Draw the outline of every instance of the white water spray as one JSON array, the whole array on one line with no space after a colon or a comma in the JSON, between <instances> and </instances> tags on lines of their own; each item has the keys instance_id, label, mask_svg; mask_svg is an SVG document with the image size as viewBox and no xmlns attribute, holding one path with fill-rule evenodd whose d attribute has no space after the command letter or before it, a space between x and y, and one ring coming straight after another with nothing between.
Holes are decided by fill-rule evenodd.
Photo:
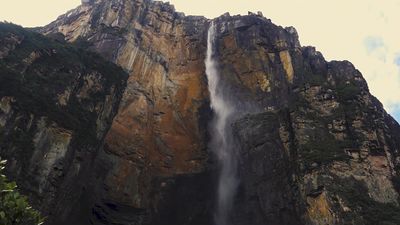
<instances>
[{"instance_id":1,"label":"white water spray","mask_svg":"<svg viewBox=\"0 0 400 225\"><path fill-rule=\"evenodd\" d=\"M210 95L211 107L214 113L214 117L211 123L211 141L209 146L217 157L221 170L219 175L217 199L217 210L215 216L216 225L229 225L229 214L231 210L235 193L238 185L237 170L237 156L232 136L231 124L234 111L234 106L229 102L228 97L229 94L224 92L224 86L221 81L214 58L215 44L215 35L216 29L213 21L208 29L207 52L205 63L206 69L206 73L208 80L208 87Z\"/></svg>"}]
</instances>

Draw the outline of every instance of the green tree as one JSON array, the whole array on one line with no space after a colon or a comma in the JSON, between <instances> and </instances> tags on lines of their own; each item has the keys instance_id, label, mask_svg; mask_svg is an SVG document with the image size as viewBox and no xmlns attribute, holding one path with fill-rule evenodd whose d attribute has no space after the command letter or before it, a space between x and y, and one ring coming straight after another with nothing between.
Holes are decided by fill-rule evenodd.
<instances>
[{"instance_id":1,"label":"green tree","mask_svg":"<svg viewBox=\"0 0 400 225\"><path fill-rule=\"evenodd\" d=\"M9 182L3 173L4 168L6 161L1 161L0 157L0 225L38 225L43 223L43 219L38 211L32 208L29 204L26 197L20 194L17 190L17 186L15 182Z\"/></svg>"}]
</instances>

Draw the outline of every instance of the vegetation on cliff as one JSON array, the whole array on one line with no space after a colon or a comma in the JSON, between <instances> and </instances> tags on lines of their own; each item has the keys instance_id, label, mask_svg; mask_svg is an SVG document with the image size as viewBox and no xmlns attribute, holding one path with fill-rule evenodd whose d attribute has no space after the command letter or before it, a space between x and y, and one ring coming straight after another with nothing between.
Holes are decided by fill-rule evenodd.
<instances>
[{"instance_id":1,"label":"vegetation on cliff","mask_svg":"<svg viewBox=\"0 0 400 225\"><path fill-rule=\"evenodd\" d=\"M342 196L342 202L353 210L344 213L343 217L343 224L347 225L375 225L379 224L384 225L395 225L400 224L400 208L398 205L390 203L384 203L378 202L373 199L369 196L364 193L368 193L368 189L364 182L357 180L353 178L347 178L338 180L341 182L337 182L328 187L336 196Z\"/></svg>"},{"instance_id":2,"label":"vegetation on cliff","mask_svg":"<svg viewBox=\"0 0 400 225\"><path fill-rule=\"evenodd\" d=\"M83 176L88 176L79 169L91 165L94 159L92 152L97 152L119 105L126 83L127 75L121 68L107 61L95 53L86 51L80 46L73 45L57 39L49 38L11 23L0 23L0 156L8 160L7 173L8 177L17 183L20 190L28 194L33 206L45 216L48 224L52 218L48 215L56 210L66 212L68 208L70 199L63 199L62 196L79 195L83 189L77 180L84 180ZM33 213L28 214L38 219L26 222L6 221L15 220L16 216L24 215L18 210L22 209L31 210L25 203L27 199L15 193L6 198L16 201L14 205L8 204L6 200L1 200L0 204L7 204L9 211L4 212L4 221L0 219L0 225L16 224L30 225L39 222L40 217ZM4 190L15 190L15 183L4 183ZM67 179L75 179L74 185L68 186L63 182ZM72 168L79 168L72 172Z\"/></svg>"},{"instance_id":3,"label":"vegetation on cliff","mask_svg":"<svg viewBox=\"0 0 400 225\"><path fill-rule=\"evenodd\" d=\"M108 93L112 85L118 83L126 74L117 66L95 54L69 44L59 42L34 32L28 31L16 25L5 23L0 23L0 43L10 46L9 49L0 49L0 51L8 52L0 62L0 97L5 96L13 96L19 100L15 103L22 109L40 115L47 116L52 120L69 129L78 129L84 126L89 126L95 123L93 113L86 110L81 110L91 101L105 98L106 93ZM87 74L94 74L100 81L103 91L93 92L89 92L87 97L84 101L71 94L69 98L70 104L63 105L57 103L60 92L67 87L71 87L75 89L84 84L81 82L90 82L83 77ZM95 74L100 73L105 76L99 76ZM72 89L70 92L77 91Z\"/></svg>"}]
</instances>

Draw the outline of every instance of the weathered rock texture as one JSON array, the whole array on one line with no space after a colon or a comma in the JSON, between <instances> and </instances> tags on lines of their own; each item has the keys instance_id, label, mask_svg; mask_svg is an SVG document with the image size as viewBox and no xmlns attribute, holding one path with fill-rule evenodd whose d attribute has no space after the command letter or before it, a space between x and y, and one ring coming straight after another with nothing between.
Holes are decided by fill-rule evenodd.
<instances>
[{"instance_id":1,"label":"weathered rock texture","mask_svg":"<svg viewBox=\"0 0 400 225\"><path fill-rule=\"evenodd\" d=\"M184 180L187 175L202 177L206 171L208 156L206 146L208 104L206 80L204 73L204 61L206 26L207 20L202 17L187 17L175 12L173 6L159 2L145 1L99 1L91 5L86 4L70 12L43 29L43 34L61 32L68 41L86 42L90 49L95 51L124 68L130 75L120 107L106 138L104 164L109 165L104 176L104 188L99 190L101 202L96 202L94 212L97 217L92 220L104 223L128 224L131 220L137 223L152 223L155 214L164 213L160 208L164 204L162 200L171 194L163 194L177 188L177 178ZM120 207L128 208L124 218L120 218ZM203 182L200 191L207 191L209 182ZM190 198L198 198L199 194L193 191ZM188 181L184 185L191 183L194 178L188 177ZM199 207L199 214L204 213Z\"/></svg>"},{"instance_id":2,"label":"weathered rock texture","mask_svg":"<svg viewBox=\"0 0 400 225\"><path fill-rule=\"evenodd\" d=\"M87 187L86 180L92 176L92 167L121 100L127 77L123 70L93 53L88 53L69 45L53 41L37 33L29 32L18 26L0 23L0 56L0 155L8 160L7 171L11 178L16 180L24 192L28 194L36 207L49 217L49 222L58 219L66 219L74 207L80 203L80 197Z\"/></svg>"},{"instance_id":3,"label":"weathered rock texture","mask_svg":"<svg viewBox=\"0 0 400 225\"><path fill-rule=\"evenodd\" d=\"M281 28L259 14L250 14L246 16L231 16L227 14L213 20L217 27L216 57L224 91L246 112L252 112L233 123L236 138L241 148L239 173L241 181L231 219L236 225L279 224L285 225L308 224L312 225L333 224L400 224L399 191L400 186L399 171L400 126L383 108L379 101L370 94L366 83L361 74L347 61L326 62L322 55L312 47L301 47L296 31L293 27ZM204 64L207 30L211 21L203 17L184 16L167 3L143 0L90 1L60 17L56 21L40 30L44 34L71 42L100 54L107 59L121 66L129 75L127 84L117 113L106 136L103 149L90 155L95 159L92 164L82 164L81 169L92 176L85 181L84 189L65 196L71 202L67 205L75 210L55 208L47 224L169 224L213 224L215 177L218 173L213 156L207 152L207 124L212 113L209 104ZM56 146L48 155L53 159L49 163L40 153L32 156L39 165L27 168L41 172L25 182L46 184L52 180L41 178L40 174L52 174L47 165L60 158L65 158L64 151L73 141L73 133L61 130L50 122L38 120L33 146ZM7 36L7 45L1 45L0 57L6 57L22 40L16 36ZM82 88L77 96L86 96L93 88L103 90L93 74L84 78L90 87ZM67 104L71 91L64 91L58 95L59 106ZM14 98L4 98L2 105L3 112L10 111L9 102ZM60 202L51 193L43 197L49 201ZM64 184L74 186L76 181L72 177ZM23 158L15 157L15 163L22 162ZM25 185L27 193L35 193ZM17 178L22 182L22 178L15 172ZM73 165L73 157L67 162Z\"/></svg>"}]
</instances>

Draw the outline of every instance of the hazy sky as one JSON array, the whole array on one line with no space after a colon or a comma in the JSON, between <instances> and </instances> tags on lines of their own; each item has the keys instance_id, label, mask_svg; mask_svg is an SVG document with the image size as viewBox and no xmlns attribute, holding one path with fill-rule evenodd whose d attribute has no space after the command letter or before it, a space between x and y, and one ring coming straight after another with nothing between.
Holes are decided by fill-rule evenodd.
<instances>
[{"instance_id":1,"label":"hazy sky","mask_svg":"<svg viewBox=\"0 0 400 225\"><path fill-rule=\"evenodd\" d=\"M302 45L311 45L316 46L317 50L321 51L327 60L349 60L361 71L368 82L371 92L381 100L387 110L400 121L400 0L287 0L283 1L273 0L170 0L177 10L193 15L204 15L210 18L216 17L228 11L232 14L247 14L247 11L262 11L265 17L270 18L274 23L284 26L294 26L298 31ZM0 0L0 20L5 20L26 26L37 26L44 25L52 21L59 15L80 4L80 0Z\"/></svg>"}]
</instances>

